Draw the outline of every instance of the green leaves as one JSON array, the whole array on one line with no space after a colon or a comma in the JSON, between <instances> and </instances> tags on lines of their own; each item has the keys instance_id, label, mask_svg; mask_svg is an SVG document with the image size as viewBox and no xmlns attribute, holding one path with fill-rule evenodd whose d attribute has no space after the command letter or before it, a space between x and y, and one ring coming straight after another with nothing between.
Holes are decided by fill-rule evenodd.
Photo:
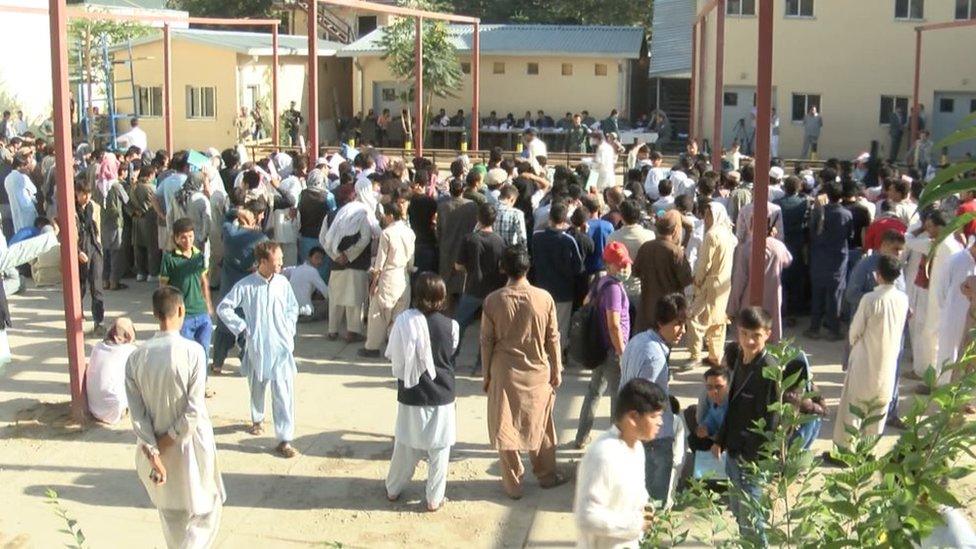
<instances>
[{"instance_id":1,"label":"green leaves","mask_svg":"<svg viewBox=\"0 0 976 549\"><path fill-rule=\"evenodd\" d=\"M73 543L66 543L65 546L72 549L85 549L86 538L83 532L78 526L78 522L69 516L66 509L61 505L56 491L50 487L45 490L46 499L45 503L51 505L54 509L55 514L66 524L66 528L59 529L58 531L72 538Z\"/></svg>"},{"instance_id":2,"label":"green leaves","mask_svg":"<svg viewBox=\"0 0 976 549\"><path fill-rule=\"evenodd\" d=\"M423 83L425 94L440 97L454 97L456 91L461 88L463 76L458 58L458 54L446 23L442 21L425 20L422 25L423 49ZM385 52L382 57L387 63L394 76L401 81L413 83L416 66L415 61L415 44L416 30L414 18L398 18L390 25L384 28L380 43ZM449 7L439 2L428 0L406 0L401 2L401 6L434 11L449 11Z\"/></svg>"}]
</instances>

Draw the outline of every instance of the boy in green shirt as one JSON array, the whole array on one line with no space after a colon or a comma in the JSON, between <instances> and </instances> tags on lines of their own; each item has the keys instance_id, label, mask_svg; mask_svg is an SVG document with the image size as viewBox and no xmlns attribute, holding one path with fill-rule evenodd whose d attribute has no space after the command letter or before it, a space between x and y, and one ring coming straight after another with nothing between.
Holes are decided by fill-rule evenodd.
<instances>
[{"instance_id":1,"label":"boy in green shirt","mask_svg":"<svg viewBox=\"0 0 976 549\"><path fill-rule=\"evenodd\" d=\"M209 351L213 328L211 317L213 313L207 274L206 257L202 252L193 246L194 238L193 221L188 218L180 218L173 223L172 234L175 247L173 251L164 253L160 269L160 286L172 286L178 289L183 296L186 311L186 315L180 332L183 337L196 341L203 347L206 355Z\"/></svg>"}]
</instances>

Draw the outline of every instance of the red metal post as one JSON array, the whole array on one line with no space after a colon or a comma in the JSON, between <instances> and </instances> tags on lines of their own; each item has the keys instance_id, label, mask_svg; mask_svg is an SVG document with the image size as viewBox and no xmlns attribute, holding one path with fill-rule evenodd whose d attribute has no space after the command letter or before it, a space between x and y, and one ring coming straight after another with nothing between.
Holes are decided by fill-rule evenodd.
<instances>
[{"instance_id":1,"label":"red metal post","mask_svg":"<svg viewBox=\"0 0 976 549\"><path fill-rule=\"evenodd\" d=\"M163 27L163 61L164 65L163 78L164 125L164 139L166 151L171 154L173 153L173 130L172 125L173 115L171 91L172 84L171 49L172 48L170 26L167 22Z\"/></svg>"},{"instance_id":2,"label":"red metal post","mask_svg":"<svg viewBox=\"0 0 976 549\"><path fill-rule=\"evenodd\" d=\"M473 104L471 116L472 131L471 144L472 151L479 151L480 109L480 24L476 22L473 26L472 53L471 63L473 96Z\"/></svg>"},{"instance_id":3,"label":"red metal post","mask_svg":"<svg viewBox=\"0 0 976 549\"><path fill-rule=\"evenodd\" d=\"M915 64L914 69L913 100L913 104L910 125L910 138L909 147L913 146L918 138L919 128L919 97L922 43L922 28L916 28Z\"/></svg>"},{"instance_id":4,"label":"red metal post","mask_svg":"<svg viewBox=\"0 0 976 549\"><path fill-rule=\"evenodd\" d=\"M309 157L309 166L314 166L318 155L318 126L319 122L318 105L318 60L317 56L318 34L317 10L318 0L312 0L307 3L308 7L307 13L308 19L307 27L308 45L308 66L307 70L308 84L308 128L307 153ZM274 113L275 118L279 115Z\"/></svg>"},{"instance_id":5,"label":"red metal post","mask_svg":"<svg viewBox=\"0 0 976 549\"><path fill-rule=\"evenodd\" d=\"M422 35L423 17L416 17L415 44L415 98L416 124L414 128L414 136L415 156L423 156L423 138L425 131L424 125L423 106L423 42Z\"/></svg>"},{"instance_id":6,"label":"red metal post","mask_svg":"<svg viewBox=\"0 0 976 549\"><path fill-rule=\"evenodd\" d=\"M696 106L697 84L698 45L697 37L698 33L698 21L693 22L692 33L692 51L690 83L689 118L688 132L690 141L697 138L696 129ZM660 110L660 104L656 107Z\"/></svg>"},{"instance_id":7,"label":"red metal post","mask_svg":"<svg viewBox=\"0 0 976 549\"><path fill-rule=\"evenodd\" d=\"M705 102L704 89L707 55L706 43L707 27L706 20L703 16L700 20L699 43L698 49L700 58L698 68L698 87L699 107L696 119L697 126L695 132L696 137L701 138L703 133L704 106Z\"/></svg>"},{"instance_id":8,"label":"red metal post","mask_svg":"<svg viewBox=\"0 0 976 549\"><path fill-rule=\"evenodd\" d=\"M725 17L725 0L718 0L716 7L716 42L715 46L716 54L714 83L715 81L711 163L714 169L718 169L721 165L722 149L722 138L724 83Z\"/></svg>"},{"instance_id":9,"label":"red metal post","mask_svg":"<svg viewBox=\"0 0 976 549\"><path fill-rule=\"evenodd\" d=\"M273 140L275 148L280 145L280 118L277 114L279 107L278 69L279 65L279 39L278 24L272 25L272 112L274 113Z\"/></svg>"},{"instance_id":10,"label":"red metal post","mask_svg":"<svg viewBox=\"0 0 976 549\"><path fill-rule=\"evenodd\" d=\"M750 270L750 304L758 306L762 306L764 289L765 241L768 231L768 215L767 208L770 161L772 90L773 40L773 8L774 0L760 0L759 5L758 38L757 97L757 115L755 135L756 146L755 163L754 202Z\"/></svg>"},{"instance_id":11,"label":"red metal post","mask_svg":"<svg viewBox=\"0 0 976 549\"><path fill-rule=\"evenodd\" d=\"M74 214L75 210L69 104L66 14L65 0L50 0L49 6L50 20L50 38L52 69L53 107L55 150L56 198L58 206L58 221L60 232L62 272L72 416L77 421L81 422L85 418L87 407L84 385L86 362L85 358L80 289L78 274L77 233Z\"/></svg>"}]
</instances>

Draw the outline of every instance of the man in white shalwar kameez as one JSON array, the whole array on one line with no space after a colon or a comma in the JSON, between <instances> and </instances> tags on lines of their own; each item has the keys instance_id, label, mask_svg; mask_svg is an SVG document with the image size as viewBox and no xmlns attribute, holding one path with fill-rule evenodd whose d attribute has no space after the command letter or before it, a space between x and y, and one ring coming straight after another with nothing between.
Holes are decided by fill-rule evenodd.
<instances>
[{"instance_id":1,"label":"man in white shalwar kameez","mask_svg":"<svg viewBox=\"0 0 976 549\"><path fill-rule=\"evenodd\" d=\"M364 348L359 352L360 356L376 358L397 315L406 310L410 303L409 277L413 268L416 236L403 220L403 214L398 204L383 205L386 227L381 233L376 255L372 266L366 338Z\"/></svg>"},{"instance_id":2,"label":"man in white shalwar kameez","mask_svg":"<svg viewBox=\"0 0 976 549\"><path fill-rule=\"evenodd\" d=\"M181 336L180 331L185 315L182 294L173 287L161 287L153 293L153 313L160 322L160 332L130 355L126 368L126 391L134 431L137 437L136 470L160 516L168 548L206 548L212 546L218 533L222 505L226 498L223 482L217 464L213 429L205 404L206 353L201 346Z\"/></svg>"},{"instance_id":3,"label":"man in white shalwar kameez","mask_svg":"<svg viewBox=\"0 0 976 549\"><path fill-rule=\"evenodd\" d=\"M943 372L946 365L954 363L959 358L966 332L967 316L970 305L968 298L963 294L962 287L967 278L976 274L976 246L956 253L951 257L942 277L934 282L936 290L939 294L939 299L943 304L942 314L938 320L939 345L936 364L938 372ZM948 375L940 375L939 384L949 382Z\"/></svg>"},{"instance_id":4,"label":"man in white shalwar kameez","mask_svg":"<svg viewBox=\"0 0 976 549\"><path fill-rule=\"evenodd\" d=\"M280 244L266 240L255 247L255 256L258 262L257 271L239 281L217 306L217 314L234 336L245 333L245 351L241 364L241 373L249 379L252 427L248 431L255 436L262 434L265 408L265 397L269 382L271 386L273 417L276 437L279 443L275 450L285 458L295 457L298 453L290 444L294 437L294 379L297 370L293 354L299 307L288 279L280 275L283 259ZM243 320L235 311L238 307L244 312Z\"/></svg>"},{"instance_id":5,"label":"man in white shalwar kameez","mask_svg":"<svg viewBox=\"0 0 976 549\"><path fill-rule=\"evenodd\" d=\"M922 338L923 323L927 307L928 293L928 287L923 287L916 283L918 276L919 270L930 250L931 239L920 223L909 227L905 235L906 243L903 255L904 265L903 272L906 290L909 301L908 337L910 341L912 354L910 358L914 364L918 364L922 355L920 351L925 350L925 344L918 341Z\"/></svg>"},{"instance_id":6,"label":"man in white shalwar kameez","mask_svg":"<svg viewBox=\"0 0 976 549\"><path fill-rule=\"evenodd\" d=\"M936 249L935 258L929 257L929 288L924 318L919 320L921 324L921 333L917 342L921 347L917 359L913 364L914 372L919 376L923 376L930 365L938 368L939 344L939 323L945 304L940 298L936 288L944 276L952 255L963 249L962 245L953 235L942 241Z\"/></svg>"},{"instance_id":7,"label":"man in white shalwar kameez","mask_svg":"<svg viewBox=\"0 0 976 549\"><path fill-rule=\"evenodd\" d=\"M371 242L381 234L377 214L378 202L374 193L372 181L361 175L355 185L356 199L342 206L331 224L323 223L319 238L323 248L333 261L329 282L329 317L328 338L335 340L337 336L344 316L347 330L346 342L361 341L363 332L362 319L363 306L366 300L369 283L368 270L370 266Z\"/></svg>"},{"instance_id":8,"label":"man in white shalwar kameez","mask_svg":"<svg viewBox=\"0 0 976 549\"><path fill-rule=\"evenodd\" d=\"M596 172L596 188L601 193L607 188L616 185L615 169L617 157L613 147L605 138L603 132L595 131L590 134L590 141L591 147L594 151L594 157L591 169Z\"/></svg>"},{"instance_id":9,"label":"man in white shalwar kameez","mask_svg":"<svg viewBox=\"0 0 976 549\"><path fill-rule=\"evenodd\" d=\"M846 426L852 426L868 436L878 435L883 431L897 373L897 364L900 352L902 335L908 311L908 299L905 293L895 287L894 283L901 274L901 265L897 259L886 255L881 257L875 274L878 284L874 290L863 297L851 323L849 337L851 348L848 368L834 426L833 441L837 447L847 448L851 437L846 431ZM851 405L857 406L874 415L881 414L881 419L871 425L861 425L850 409ZM870 408L875 405L880 408Z\"/></svg>"},{"instance_id":10,"label":"man in white shalwar kameez","mask_svg":"<svg viewBox=\"0 0 976 549\"><path fill-rule=\"evenodd\" d=\"M394 450L385 484L389 501L397 500L413 476L417 463L426 456L428 463L428 474L426 488L426 502L428 511L436 511L443 505L450 458L450 449L456 443L455 377L451 358L459 342L459 328L456 321L445 316L440 312L447 299L446 285L437 273L424 272L416 280L416 308L408 309L397 317L392 328L386 355L392 362L392 371L397 380L397 409Z\"/></svg>"}]
</instances>

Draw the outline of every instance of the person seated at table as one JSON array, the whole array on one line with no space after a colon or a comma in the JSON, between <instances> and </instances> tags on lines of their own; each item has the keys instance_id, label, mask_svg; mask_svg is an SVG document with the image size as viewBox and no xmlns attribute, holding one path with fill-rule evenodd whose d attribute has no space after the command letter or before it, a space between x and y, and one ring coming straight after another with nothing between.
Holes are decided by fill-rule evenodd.
<instances>
[{"instance_id":1,"label":"person seated at table","mask_svg":"<svg viewBox=\"0 0 976 549\"><path fill-rule=\"evenodd\" d=\"M532 127L534 122L533 120L531 111L527 110L522 118L518 120L518 127L525 129Z\"/></svg>"},{"instance_id":2,"label":"person seated at table","mask_svg":"<svg viewBox=\"0 0 976 549\"><path fill-rule=\"evenodd\" d=\"M647 115L642 113L634 122L632 126L636 129L643 129L647 128L650 122Z\"/></svg>"},{"instance_id":3,"label":"person seated at table","mask_svg":"<svg viewBox=\"0 0 976 549\"><path fill-rule=\"evenodd\" d=\"M513 113L508 113L504 121L500 125L500 129L505 129L516 128L517 124L515 119Z\"/></svg>"},{"instance_id":4,"label":"person seated at table","mask_svg":"<svg viewBox=\"0 0 976 549\"><path fill-rule=\"evenodd\" d=\"M465 127L465 115L463 109L459 109L455 115L449 119L449 126L454 127Z\"/></svg>"},{"instance_id":5,"label":"person seated at table","mask_svg":"<svg viewBox=\"0 0 976 549\"><path fill-rule=\"evenodd\" d=\"M483 119L483 125L486 127L498 127L500 122L497 116L496 111L492 110L487 118Z\"/></svg>"},{"instance_id":6,"label":"person seated at table","mask_svg":"<svg viewBox=\"0 0 976 549\"><path fill-rule=\"evenodd\" d=\"M586 110L581 111L582 121L583 125L588 126L586 127L591 128L596 124L596 119L590 115L590 113Z\"/></svg>"},{"instance_id":7,"label":"person seated at table","mask_svg":"<svg viewBox=\"0 0 976 549\"><path fill-rule=\"evenodd\" d=\"M545 114L543 110L537 110L537 116L535 124L535 128L551 128L555 126L554 120L549 116Z\"/></svg>"},{"instance_id":8,"label":"person seated at table","mask_svg":"<svg viewBox=\"0 0 976 549\"><path fill-rule=\"evenodd\" d=\"M573 124L573 116L571 112L567 112L562 119L557 122L556 125L557 128L565 130L569 129Z\"/></svg>"},{"instance_id":9,"label":"person seated at table","mask_svg":"<svg viewBox=\"0 0 976 549\"><path fill-rule=\"evenodd\" d=\"M450 119L446 113L445 109L441 108L438 113L434 118L433 124L445 127L449 125Z\"/></svg>"}]
</instances>

